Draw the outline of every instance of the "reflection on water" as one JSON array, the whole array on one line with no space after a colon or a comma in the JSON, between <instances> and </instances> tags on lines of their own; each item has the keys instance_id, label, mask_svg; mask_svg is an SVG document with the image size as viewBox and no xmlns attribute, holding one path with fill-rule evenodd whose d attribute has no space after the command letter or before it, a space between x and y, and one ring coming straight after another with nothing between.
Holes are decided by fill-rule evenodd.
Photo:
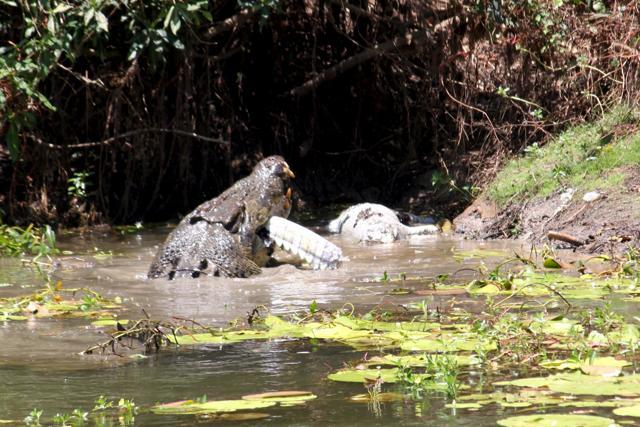
<instances>
[{"instance_id":1,"label":"reflection on water","mask_svg":"<svg viewBox=\"0 0 640 427\"><path fill-rule=\"evenodd\" d=\"M47 420L57 412L71 412L75 407L91 410L95 398L103 394L111 399L132 398L141 406L207 395L208 399L234 399L246 394L273 390L300 389L313 391L319 398L303 407L269 409L272 416L264 423L290 425L357 425L422 424L477 425L481 416L454 416L441 397L421 402L382 403L379 413L361 403L347 402L348 397L365 391L362 385L333 383L325 380L327 374L362 355L354 350L327 344L315 346L305 342L284 341L215 346L192 349L169 349L147 359L128 363L107 358L81 356L77 354L88 346L105 340L104 332L91 326L83 319L40 319L23 322L0 322L0 419L21 419L34 407L44 409ZM75 253L79 259L67 261L56 273L65 288L88 287L109 298L122 297L125 308L122 318L143 318L145 312L154 319L189 318L202 323L223 326L233 319L245 317L256 306L263 305L276 314L305 310L314 299L320 308L335 309L348 302L360 307L390 304L395 305L426 299L430 305L440 302L432 296L389 296L388 292L400 283L389 284L378 281L385 271L392 280L404 272L409 280L402 286L409 288L423 286L425 280L410 280L456 271L465 265L454 260L452 251L479 248L528 251L511 242L474 242L429 236L392 244L369 246L353 245L332 236L331 240L340 246L348 259L340 269L332 271L301 270L289 265L264 270L262 274L249 279L202 278L167 281L146 279L145 274L157 247L165 239L168 229L129 236L98 235L62 237L60 246ZM42 278L15 259L0 259L0 284L0 297L29 293L42 285ZM177 418L144 414L137 416L138 425L191 425L193 417ZM94 258L91 254L111 252L114 256ZM478 265L474 259L468 266Z\"/></svg>"}]
</instances>

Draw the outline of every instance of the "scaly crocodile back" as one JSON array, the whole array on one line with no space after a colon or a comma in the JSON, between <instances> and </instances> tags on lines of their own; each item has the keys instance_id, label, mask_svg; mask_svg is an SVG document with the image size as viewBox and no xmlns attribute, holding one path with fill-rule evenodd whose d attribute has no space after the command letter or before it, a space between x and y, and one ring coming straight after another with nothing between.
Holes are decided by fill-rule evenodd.
<instances>
[{"instance_id":1,"label":"scaly crocodile back","mask_svg":"<svg viewBox=\"0 0 640 427\"><path fill-rule=\"evenodd\" d=\"M315 269L333 269L339 266L342 256L342 250L334 244L310 230L297 224L280 217L272 216L265 226L269 233L269 238L273 240L275 244L290 253L299 257L308 263Z\"/></svg>"}]
</instances>

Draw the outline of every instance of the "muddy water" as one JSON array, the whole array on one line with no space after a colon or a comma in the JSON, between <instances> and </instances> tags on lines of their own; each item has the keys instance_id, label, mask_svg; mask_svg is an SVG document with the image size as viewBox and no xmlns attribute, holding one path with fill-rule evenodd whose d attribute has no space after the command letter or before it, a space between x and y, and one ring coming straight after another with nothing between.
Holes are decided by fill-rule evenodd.
<instances>
[{"instance_id":1,"label":"muddy water","mask_svg":"<svg viewBox=\"0 0 640 427\"><path fill-rule=\"evenodd\" d=\"M366 391L362 385L333 383L325 379L328 373L362 357L361 352L337 345L290 341L264 342L182 349L168 349L147 359L126 363L113 358L77 355L88 346L105 340L104 332L83 319L39 319L22 322L0 322L0 420L21 420L34 407L46 410L43 417L48 419L56 413L71 412L74 408L91 409L95 398L103 394L110 399L131 398L143 408L157 402L167 402L206 395L210 399L235 399L245 394L275 390L300 389L313 391L319 398L302 407L269 409L270 418L261 422L276 425L334 425L421 424L476 425L483 419L490 423L496 415L463 414L444 408L444 397L436 394L418 402L383 403L380 409L346 401L348 397ZM431 308L443 303L445 299L415 295L393 296L388 293L393 287L424 288L425 277L451 273L465 266L477 266L478 259L460 263L453 258L453 251L480 248L527 252L517 244L502 242L474 242L429 236L388 245L359 246L331 237L348 258L340 269L332 271L309 271L288 265L267 269L260 275L250 279L201 278L172 281L146 280L145 274L158 244L164 241L168 228L126 236L95 233L89 236L64 236L60 238L60 248L74 252L76 258L68 259L55 274L65 288L88 287L109 298L122 297L125 308L121 318L138 319L147 314L154 319L189 318L204 324L224 326L234 319L243 318L255 307L261 305L278 314L305 310L314 299L320 308L335 309L349 302L362 309L380 306L391 308L414 301L426 300ZM0 259L0 297L29 293L42 286L42 278L15 259ZM136 418L136 425L191 425L195 418L152 415L143 411ZM408 277L405 283L386 283L378 281L385 271L392 280L403 273ZM97 251L114 254L108 257L92 256Z\"/></svg>"}]
</instances>

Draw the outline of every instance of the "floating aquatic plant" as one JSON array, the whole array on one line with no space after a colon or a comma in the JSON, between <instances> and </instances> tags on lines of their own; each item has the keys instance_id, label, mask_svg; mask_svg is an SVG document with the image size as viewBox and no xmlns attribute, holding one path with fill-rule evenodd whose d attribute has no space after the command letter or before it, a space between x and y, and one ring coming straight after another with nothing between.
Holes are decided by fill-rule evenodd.
<instances>
[{"instance_id":1,"label":"floating aquatic plant","mask_svg":"<svg viewBox=\"0 0 640 427\"><path fill-rule=\"evenodd\" d=\"M497 421L499 425L505 427L528 427L532 426L551 427L567 426L576 427L610 427L616 424L613 419L590 415L570 414L537 414L535 415L516 416Z\"/></svg>"},{"instance_id":2,"label":"floating aquatic plant","mask_svg":"<svg viewBox=\"0 0 640 427\"><path fill-rule=\"evenodd\" d=\"M307 401L317 398L313 393L305 391L281 391L279 392L270 392L243 396L243 399L210 401L188 400L156 405L151 408L151 412L158 414L203 415L201 414L216 414L249 410L262 409L278 405L283 406L289 406L303 404Z\"/></svg>"}]
</instances>

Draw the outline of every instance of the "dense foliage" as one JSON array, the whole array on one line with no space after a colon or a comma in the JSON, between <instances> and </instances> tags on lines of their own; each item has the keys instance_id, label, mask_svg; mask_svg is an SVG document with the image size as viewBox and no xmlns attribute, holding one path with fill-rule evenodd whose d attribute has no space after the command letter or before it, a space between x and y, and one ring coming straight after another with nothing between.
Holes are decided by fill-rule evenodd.
<instances>
[{"instance_id":1,"label":"dense foliage","mask_svg":"<svg viewBox=\"0 0 640 427\"><path fill-rule=\"evenodd\" d=\"M566 0L441 0L430 2L410 0L311 0L135 1L1 0L0 5L0 134L7 150L0 152L0 204L9 221L63 222L73 224L102 220L124 221L160 219L188 210L246 173L257 157L277 152L286 156L298 175L299 194L307 201L362 199L410 203L418 207L456 197L458 210L484 178L495 173L502 159L571 122L598 114L617 102L633 103L637 97L640 28L636 1Z\"/></svg>"}]
</instances>

